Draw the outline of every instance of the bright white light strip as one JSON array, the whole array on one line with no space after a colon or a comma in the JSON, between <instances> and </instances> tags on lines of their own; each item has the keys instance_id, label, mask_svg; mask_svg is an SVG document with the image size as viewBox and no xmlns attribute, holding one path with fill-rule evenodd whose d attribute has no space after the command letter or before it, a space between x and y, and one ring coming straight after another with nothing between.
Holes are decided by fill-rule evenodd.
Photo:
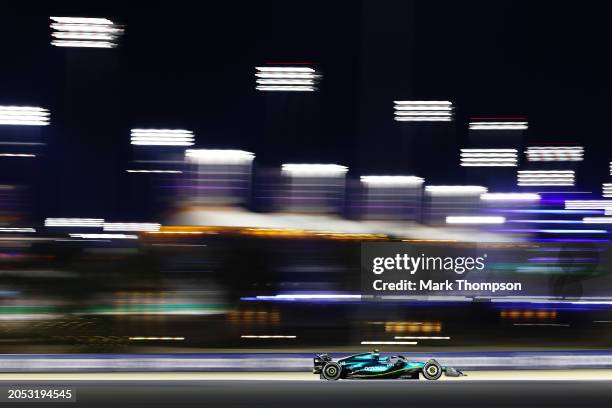
<instances>
[{"instance_id":1,"label":"bright white light strip","mask_svg":"<svg viewBox=\"0 0 612 408\"><path fill-rule=\"evenodd\" d=\"M192 131L180 129L131 129L131 145L160 145L183 146L190 146L194 144L194 136Z\"/></svg>"},{"instance_id":2,"label":"bright white light strip","mask_svg":"<svg viewBox=\"0 0 612 408\"><path fill-rule=\"evenodd\" d=\"M187 149L185 155L187 158L197 162L205 164L247 164L252 162L255 156L253 153L240 150L229 150L207 149Z\"/></svg>"},{"instance_id":3,"label":"bright white light strip","mask_svg":"<svg viewBox=\"0 0 612 408\"><path fill-rule=\"evenodd\" d=\"M449 101L394 101L394 119L397 121L427 121L431 122L436 121L452 121L452 103Z\"/></svg>"},{"instance_id":4,"label":"bright white light strip","mask_svg":"<svg viewBox=\"0 0 612 408\"><path fill-rule=\"evenodd\" d=\"M574 186L574 170L561 170L535 171L525 170L518 172L518 186Z\"/></svg>"},{"instance_id":5,"label":"bright white light strip","mask_svg":"<svg viewBox=\"0 0 612 408\"><path fill-rule=\"evenodd\" d=\"M306 86L282 86L278 85L280 86L257 86L256 89L262 91L312 91L316 90L312 87Z\"/></svg>"},{"instance_id":6,"label":"bright white light strip","mask_svg":"<svg viewBox=\"0 0 612 408\"><path fill-rule=\"evenodd\" d=\"M583 159L584 148L580 146L552 146L548 147L534 146L527 148L526 153L528 161L582 161Z\"/></svg>"},{"instance_id":7,"label":"bright white light strip","mask_svg":"<svg viewBox=\"0 0 612 408\"><path fill-rule=\"evenodd\" d=\"M361 341L362 346L363 345L415 345L418 343L415 341Z\"/></svg>"},{"instance_id":8,"label":"bright white light strip","mask_svg":"<svg viewBox=\"0 0 612 408\"><path fill-rule=\"evenodd\" d=\"M297 338L297 336L293 335L241 335L241 338L254 339L293 339Z\"/></svg>"},{"instance_id":9,"label":"bright white light strip","mask_svg":"<svg viewBox=\"0 0 612 408\"><path fill-rule=\"evenodd\" d=\"M115 41L124 30L116 25L110 20L103 18L63 17L49 17L53 21L50 25L53 31L51 35L55 38L51 43L52 45L62 47L108 48L112 48L116 46Z\"/></svg>"},{"instance_id":10,"label":"bright white light strip","mask_svg":"<svg viewBox=\"0 0 612 408\"><path fill-rule=\"evenodd\" d=\"M612 200L565 200L565 209L612 209Z\"/></svg>"},{"instance_id":11,"label":"bright white light strip","mask_svg":"<svg viewBox=\"0 0 612 408\"><path fill-rule=\"evenodd\" d=\"M44 126L49 125L49 122L44 120L28 120L6 119L0 119L0 125L14 125L35 126Z\"/></svg>"},{"instance_id":12,"label":"bright white light strip","mask_svg":"<svg viewBox=\"0 0 612 408\"><path fill-rule=\"evenodd\" d=\"M485 193L480 196L481 200L492 201L531 201L540 200L541 196L537 194L533 193Z\"/></svg>"},{"instance_id":13,"label":"bright white light strip","mask_svg":"<svg viewBox=\"0 0 612 408\"><path fill-rule=\"evenodd\" d=\"M111 41L116 37L112 34L104 33L87 33L69 32L64 33L52 33L53 37L66 40L92 40Z\"/></svg>"},{"instance_id":14,"label":"bright white light strip","mask_svg":"<svg viewBox=\"0 0 612 408\"><path fill-rule=\"evenodd\" d=\"M73 238L94 239L138 239L138 235L115 234L94 233L88 234L76 233L72 233L68 235Z\"/></svg>"},{"instance_id":15,"label":"bright white light strip","mask_svg":"<svg viewBox=\"0 0 612 408\"><path fill-rule=\"evenodd\" d=\"M512 167L517 166L517 159L518 153L516 149L460 149L461 162L460 165L465 167L469 166L474 167Z\"/></svg>"},{"instance_id":16,"label":"bright white light strip","mask_svg":"<svg viewBox=\"0 0 612 408\"><path fill-rule=\"evenodd\" d=\"M190 146L194 144L193 136L147 136L137 135L131 137L131 144L136 145L167 145L186 146Z\"/></svg>"},{"instance_id":17,"label":"bright white light strip","mask_svg":"<svg viewBox=\"0 0 612 408\"><path fill-rule=\"evenodd\" d=\"M182 171L176 170L154 170L134 169L127 169L129 170L125 170L129 173L159 173L178 174L182 174Z\"/></svg>"},{"instance_id":18,"label":"bright white light strip","mask_svg":"<svg viewBox=\"0 0 612 408\"><path fill-rule=\"evenodd\" d=\"M16 153L0 153L0 157L36 157L36 155L34 154Z\"/></svg>"},{"instance_id":19,"label":"bright white light strip","mask_svg":"<svg viewBox=\"0 0 612 408\"><path fill-rule=\"evenodd\" d=\"M314 80L306 79L258 79L256 83L263 85L314 85Z\"/></svg>"},{"instance_id":20,"label":"bright white light strip","mask_svg":"<svg viewBox=\"0 0 612 408\"><path fill-rule=\"evenodd\" d=\"M511 157L515 157L517 153L517 149L498 149L490 148L492 149L484 148L477 148L471 149L461 149L461 153L466 155L468 157L483 157L494 156Z\"/></svg>"},{"instance_id":21,"label":"bright white light strip","mask_svg":"<svg viewBox=\"0 0 612 408\"><path fill-rule=\"evenodd\" d=\"M26 232L33 233L37 231L33 228L10 227L0 227L0 232Z\"/></svg>"},{"instance_id":22,"label":"bright white light strip","mask_svg":"<svg viewBox=\"0 0 612 408\"><path fill-rule=\"evenodd\" d=\"M612 224L612 217L584 217L583 219L583 223L594 224Z\"/></svg>"},{"instance_id":23,"label":"bright white light strip","mask_svg":"<svg viewBox=\"0 0 612 408\"><path fill-rule=\"evenodd\" d=\"M312 68L308 67L268 67L262 66L264 67L256 67L256 70L263 72L267 72L276 73L276 72L291 73L295 72L298 73L313 73L316 71Z\"/></svg>"},{"instance_id":24,"label":"bright white light strip","mask_svg":"<svg viewBox=\"0 0 612 408\"><path fill-rule=\"evenodd\" d=\"M452 338L448 336L396 336L393 338L400 340L404 339L405 340L411 340L409 339L418 340L449 340Z\"/></svg>"},{"instance_id":25,"label":"bright white light strip","mask_svg":"<svg viewBox=\"0 0 612 408\"><path fill-rule=\"evenodd\" d=\"M272 79L284 78L289 79L312 79L316 76L312 73L292 72L288 73L277 72L269 73L263 72L259 72L255 74L257 78Z\"/></svg>"},{"instance_id":26,"label":"bright white light strip","mask_svg":"<svg viewBox=\"0 0 612 408\"><path fill-rule=\"evenodd\" d=\"M181 129L151 129L139 128L130 129L132 134L143 134L153 136L163 136L170 135L168 136L177 135L187 135L192 136L192 131Z\"/></svg>"},{"instance_id":27,"label":"bright white light strip","mask_svg":"<svg viewBox=\"0 0 612 408\"><path fill-rule=\"evenodd\" d=\"M42 126L49 125L49 111L46 109L38 107L24 106L0 106L0 125L23 125Z\"/></svg>"},{"instance_id":28,"label":"bright white light strip","mask_svg":"<svg viewBox=\"0 0 612 408\"><path fill-rule=\"evenodd\" d=\"M574 182L572 181L568 181L546 180L542 180L540 181L530 181L520 182L519 181L518 186L574 186Z\"/></svg>"},{"instance_id":29,"label":"bright white light strip","mask_svg":"<svg viewBox=\"0 0 612 408\"><path fill-rule=\"evenodd\" d=\"M77 41L61 40L51 41L52 45L60 47L65 47L88 48L112 48L116 45L113 43L101 41Z\"/></svg>"},{"instance_id":30,"label":"bright white light strip","mask_svg":"<svg viewBox=\"0 0 612 408\"><path fill-rule=\"evenodd\" d=\"M478 154L476 155L462 155L461 160L465 163L474 163L481 162L485 163L490 162L513 163L516 163L516 156L504 155L505 154L499 155L494 155Z\"/></svg>"},{"instance_id":31,"label":"bright white light strip","mask_svg":"<svg viewBox=\"0 0 612 408\"><path fill-rule=\"evenodd\" d=\"M316 74L314 68L304 67L256 67L256 89L262 91L315 91L315 82L321 76Z\"/></svg>"},{"instance_id":32,"label":"bright white light strip","mask_svg":"<svg viewBox=\"0 0 612 408\"><path fill-rule=\"evenodd\" d=\"M85 24L108 25L113 25L113 22L111 20L104 18L93 18L71 17L56 17L54 16L49 18L54 21L59 23L74 24Z\"/></svg>"},{"instance_id":33,"label":"bright white light strip","mask_svg":"<svg viewBox=\"0 0 612 408\"><path fill-rule=\"evenodd\" d=\"M432 105L447 106L451 106L453 102L447 101L394 101L394 104L399 105Z\"/></svg>"},{"instance_id":34,"label":"bright white light strip","mask_svg":"<svg viewBox=\"0 0 612 408\"><path fill-rule=\"evenodd\" d=\"M25 106L7 105L0 105L0 113L3 114L29 115L38 116L44 116L49 115L48 110L40 107Z\"/></svg>"},{"instance_id":35,"label":"bright white light strip","mask_svg":"<svg viewBox=\"0 0 612 408\"><path fill-rule=\"evenodd\" d=\"M111 26L106 25L86 24L74 24L52 23L50 27L58 32L81 33L100 33L113 34L115 38L116 36L122 32L122 29Z\"/></svg>"},{"instance_id":36,"label":"bright white light strip","mask_svg":"<svg viewBox=\"0 0 612 408\"><path fill-rule=\"evenodd\" d=\"M140 341L147 341L145 340L154 341L160 340L167 341L181 341L185 339L184 337L165 337L167 336L159 337L135 336L137 337L129 337L129 340Z\"/></svg>"},{"instance_id":37,"label":"bright white light strip","mask_svg":"<svg viewBox=\"0 0 612 408\"><path fill-rule=\"evenodd\" d=\"M396 109L395 115L443 115L447 116L452 114L450 108L442 107L430 106L426 106L421 105L417 106L395 106L394 109Z\"/></svg>"},{"instance_id":38,"label":"bright white light strip","mask_svg":"<svg viewBox=\"0 0 612 408\"><path fill-rule=\"evenodd\" d=\"M499 216L446 216L446 224L501 224L505 223L505 217Z\"/></svg>"},{"instance_id":39,"label":"bright white light strip","mask_svg":"<svg viewBox=\"0 0 612 408\"><path fill-rule=\"evenodd\" d=\"M343 176L348 170L348 168L344 166L335 164L282 164L281 171L293 177L330 177Z\"/></svg>"},{"instance_id":40,"label":"bright white light strip","mask_svg":"<svg viewBox=\"0 0 612 408\"><path fill-rule=\"evenodd\" d=\"M393 108L396 109L395 115L425 115L429 114L434 115L447 115L445 116L452 115L451 108L439 107L434 107L419 105L421 106L397 106Z\"/></svg>"},{"instance_id":41,"label":"bright white light strip","mask_svg":"<svg viewBox=\"0 0 612 408\"><path fill-rule=\"evenodd\" d=\"M608 198L612 197L612 183L603 183L602 186L602 196Z\"/></svg>"},{"instance_id":42,"label":"bright white light strip","mask_svg":"<svg viewBox=\"0 0 612 408\"><path fill-rule=\"evenodd\" d=\"M256 296L257 299L274 299L297 300L295 299L304 300L309 300L328 299L332 300L343 299L354 299L358 300L361 299L361 295L335 294L277 294L279 295L267 296Z\"/></svg>"},{"instance_id":43,"label":"bright white light strip","mask_svg":"<svg viewBox=\"0 0 612 408\"><path fill-rule=\"evenodd\" d=\"M528 122L469 122L469 129L474 130L524 130L528 128Z\"/></svg>"},{"instance_id":44,"label":"bright white light strip","mask_svg":"<svg viewBox=\"0 0 612 408\"><path fill-rule=\"evenodd\" d=\"M106 231L159 231L161 224L157 223L113 223L105 222L103 225L103 230Z\"/></svg>"},{"instance_id":45,"label":"bright white light strip","mask_svg":"<svg viewBox=\"0 0 612 408\"><path fill-rule=\"evenodd\" d=\"M482 186L464 185L449 186L443 185L431 185L425 187L425 191L432 195L479 195L483 194L487 192L487 188Z\"/></svg>"},{"instance_id":46,"label":"bright white light strip","mask_svg":"<svg viewBox=\"0 0 612 408\"><path fill-rule=\"evenodd\" d=\"M584 149L582 146L531 146L527 148L527 152L531 152L535 154L554 154L567 152L568 153L583 153Z\"/></svg>"},{"instance_id":47,"label":"bright white light strip","mask_svg":"<svg viewBox=\"0 0 612 408\"><path fill-rule=\"evenodd\" d=\"M412 117L400 116L396 116L395 119L397 121L416 121L420 122L425 121L432 121L430 122L439 121L451 121L452 119L451 117L437 116L416 116Z\"/></svg>"},{"instance_id":48,"label":"bright white light strip","mask_svg":"<svg viewBox=\"0 0 612 408\"><path fill-rule=\"evenodd\" d=\"M44 224L48 227L102 227L105 219L81 218L46 218Z\"/></svg>"},{"instance_id":49,"label":"bright white light strip","mask_svg":"<svg viewBox=\"0 0 612 408\"><path fill-rule=\"evenodd\" d=\"M413 176L361 176L360 181L365 184L369 187L377 187L400 186L414 186L422 184L424 181L424 179L419 177Z\"/></svg>"}]
</instances>

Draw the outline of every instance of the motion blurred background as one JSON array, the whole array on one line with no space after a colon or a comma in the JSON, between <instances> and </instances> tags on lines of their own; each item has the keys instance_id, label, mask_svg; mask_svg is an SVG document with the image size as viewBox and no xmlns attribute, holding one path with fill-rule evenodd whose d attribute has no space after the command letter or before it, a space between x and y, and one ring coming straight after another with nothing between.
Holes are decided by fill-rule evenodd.
<instances>
[{"instance_id":1,"label":"motion blurred background","mask_svg":"<svg viewBox=\"0 0 612 408\"><path fill-rule=\"evenodd\" d=\"M20 2L5 7L0 17L0 344L1 353L176 352L235 350L360 350L378 346L414 350L486 350L608 348L612 339L612 279L609 260L612 186L608 136L612 67L607 52L610 27L604 5L594 2L578 8L573 3L514 1L332 1L188 2L175 0L138 2ZM379 302L361 300L359 261L361 242L396 241L436 247L475 247L502 254L513 261L492 263L491 274L531 281L529 294L511 298L486 294L394 298ZM64 20L51 17L99 18L105 21Z\"/></svg>"}]
</instances>

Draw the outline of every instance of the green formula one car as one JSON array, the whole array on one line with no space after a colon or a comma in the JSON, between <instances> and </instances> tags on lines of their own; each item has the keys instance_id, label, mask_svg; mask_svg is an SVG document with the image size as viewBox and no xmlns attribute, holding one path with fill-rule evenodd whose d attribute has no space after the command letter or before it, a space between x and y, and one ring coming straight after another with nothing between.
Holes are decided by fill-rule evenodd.
<instances>
[{"instance_id":1,"label":"green formula one car","mask_svg":"<svg viewBox=\"0 0 612 408\"><path fill-rule=\"evenodd\" d=\"M313 373L319 374L321 379L331 380L346 379L419 379L419 374L429 380L437 380L444 374L450 377L457 377L465 375L460 371L451 367L442 366L435 360L431 359L426 362L409 361L403 356L381 357L377 349L373 352L361 353L341 358L334 362L328 354L315 355Z\"/></svg>"}]
</instances>

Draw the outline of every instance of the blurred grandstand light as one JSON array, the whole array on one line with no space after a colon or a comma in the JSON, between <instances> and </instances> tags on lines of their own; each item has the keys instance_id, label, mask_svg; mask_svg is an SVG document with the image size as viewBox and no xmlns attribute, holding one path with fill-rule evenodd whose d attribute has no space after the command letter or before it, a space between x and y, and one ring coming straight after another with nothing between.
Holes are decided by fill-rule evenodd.
<instances>
[{"instance_id":1,"label":"blurred grandstand light","mask_svg":"<svg viewBox=\"0 0 612 408\"><path fill-rule=\"evenodd\" d=\"M461 161L460 165L464 167L512 167L517 166L517 159L518 153L516 149L461 149Z\"/></svg>"},{"instance_id":2,"label":"blurred grandstand light","mask_svg":"<svg viewBox=\"0 0 612 408\"><path fill-rule=\"evenodd\" d=\"M422 184L424 181L424 179L419 177L413 176L361 176L360 179L361 182L369 187L389 187L412 186L416 186Z\"/></svg>"},{"instance_id":3,"label":"blurred grandstand light","mask_svg":"<svg viewBox=\"0 0 612 408\"><path fill-rule=\"evenodd\" d=\"M20 106L0 106L0 125L17 125L40 126L45 126L50 124L49 116L50 114L48 110L40 107Z\"/></svg>"},{"instance_id":4,"label":"blurred grandstand light","mask_svg":"<svg viewBox=\"0 0 612 408\"><path fill-rule=\"evenodd\" d=\"M201 164L248 164L252 162L255 156L253 153L240 150L230 150L208 149L187 149L185 153L186 158Z\"/></svg>"},{"instance_id":5,"label":"blurred grandstand light","mask_svg":"<svg viewBox=\"0 0 612 408\"><path fill-rule=\"evenodd\" d=\"M480 196L481 200L490 201L532 201L541 200L541 195L534 193L485 193Z\"/></svg>"},{"instance_id":6,"label":"blurred grandstand light","mask_svg":"<svg viewBox=\"0 0 612 408\"><path fill-rule=\"evenodd\" d=\"M294 339L298 337L294 335L293 335L241 335L241 338L252 339Z\"/></svg>"},{"instance_id":7,"label":"blurred grandstand light","mask_svg":"<svg viewBox=\"0 0 612 408\"><path fill-rule=\"evenodd\" d=\"M129 173L149 173L170 174L179 174L183 173L182 171L178 170L162 170L134 169L127 169L129 170L125 170Z\"/></svg>"},{"instance_id":8,"label":"blurred grandstand light","mask_svg":"<svg viewBox=\"0 0 612 408\"><path fill-rule=\"evenodd\" d=\"M527 156L527 161L582 161L583 159L584 148L581 146L534 146L532 147L528 147L525 152Z\"/></svg>"},{"instance_id":9,"label":"blurred grandstand light","mask_svg":"<svg viewBox=\"0 0 612 408\"><path fill-rule=\"evenodd\" d=\"M281 169L282 173L286 174L293 177L334 177L343 176L349 169L345 166L334 164L282 164Z\"/></svg>"},{"instance_id":10,"label":"blurred grandstand light","mask_svg":"<svg viewBox=\"0 0 612 408\"><path fill-rule=\"evenodd\" d=\"M532 219L534 220L526 219L514 219L508 222L515 223L525 223L548 224L573 224L579 223L583 222L579 220L551 219Z\"/></svg>"},{"instance_id":11,"label":"blurred grandstand light","mask_svg":"<svg viewBox=\"0 0 612 408\"><path fill-rule=\"evenodd\" d=\"M181 341L185 339L184 337L176 337L164 336L160 337L152 336L136 336L134 337L129 337L128 339L132 341Z\"/></svg>"},{"instance_id":12,"label":"blurred grandstand light","mask_svg":"<svg viewBox=\"0 0 612 408\"><path fill-rule=\"evenodd\" d=\"M160 146L164 145L169 146L190 146L194 144L194 136L192 131L180 129L131 129L131 145L137 145Z\"/></svg>"},{"instance_id":13,"label":"blurred grandstand light","mask_svg":"<svg viewBox=\"0 0 612 408\"><path fill-rule=\"evenodd\" d=\"M575 210L592 209L601 209L605 210L608 209L612 209L612 200L565 200L565 209Z\"/></svg>"},{"instance_id":14,"label":"blurred grandstand light","mask_svg":"<svg viewBox=\"0 0 612 408\"><path fill-rule=\"evenodd\" d=\"M501 224L505 223L505 217L499 216L446 216L446 224Z\"/></svg>"},{"instance_id":15,"label":"blurred grandstand light","mask_svg":"<svg viewBox=\"0 0 612 408\"><path fill-rule=\"evenodd\" d=\"M363 345L415 345L418 343L415 341L361 341L362 346Z\"/></svg>"},{"instance_id":16,"label":"blurred grandstand light","mask_svg":"<svg viewBox=\"0 0 612 408\"><path fill-rule=\"evenodd\" d=\"M396 121L436 122L443 121L447 122L452 120L452 103L449 101L394 101L394 117Z\"/></svg>"},{"instance_id":17,"label":"blurred grandstand light","mask_svg":"<svg viewBox=\"0 0 612 408\"><path fill-rule=\"evenodd\" d=\"M45 226L50 227L102 227L104 223L104 219L84 218L46 218L45 221Z\"/></svg>"},{"instance_id":18,"label":"blurred grandstand light","mask_svg":"<svg viewBox=\"0 0 612 408\"><path fill-rule=\"evenodd\" d=\"M137 235L116 234L94 233L90 234L78 233L72 233L68 235L73 238L94 239L138 239Z\"/></svg>"},{"instance_id":19,"label":"blurred grandstand light","mask_svg":"<svg viewBox=\"0 0 612 408\"><path fill-rule=\"evenodd\" d=\"M395 336L394 338L397 340L449 340L452 338L448 336Z\"/></svg>"},{"instance_id":20,"label":"blurred grandstand light","mask_svg":"<svg viewBox=\"0 0 612 408\"><path fill-rule=\"evenodd\" d=\"M612 197L612 183L603 183L602 186L602 196L608 198Z\"/></svg>"},{"instance_id":21,"label":"blurred grandstand light","mask_svg":"<svg viewBox=\"0 0 612 408\"><path fill-rule=\"evenodd\" d=\"M612 217L584 217L583 219L583 223L596 224L607 224L612 223Z\"/></svg>"},{"instance_id":22,"label":"blurred grandstand light","mask_svg":"<svg viewBox=\"0 0 612 408\"><path fill-rule=\"evenodd\" d=\"M469 123L469 129L472 130L526 130L528 127L528 121L474 121Z\"/></svg>"},{"instance_id":23,"label":"blurred grandstand light","mask_svg":"<svg viewBox=\"0 0 612 408\"><path fill-rule=\"evenodd\" d=\"M284 66L286 67L276 66L269 66L265 67L256 67L256 89L262 91L312 91L316 90L316 84L321 76L312 68L302 66L298 67Z\"/></svg>"},{"instance_id":24,"label":"blurred grandstand light","mask_svg":"<svg viewBox=\"0 0 612 408\"><path fill-rule=\"evenodd\" d=\"M0 232L25 232L32 233L37 231L33 228L12 227L0 227Z\"/></svg>"},{"instance_id":25,"label":"blurred grandstand light","mask_svg":"<svg viewBox=\"0 0 612 408\"><path fill-rule=\"evenodd\" d=\"M159 231L161 224L157 223L113 223L105 222L103 225L103 231L143 231L148 232L155 231Z\"/></svg>"},{"instance_id":26,"label":"blurred grandstand light","mask_svg":"<svg viewBox=\"0 0 612 408\"><path fill-rule=\"evenodd\" d=\"M265 300L288 301L298 301L302 300L311 301L317 301L321 300L326 301L336 301L357 300L361 300L361 295L345 294L325 293L327 294L289 294L267 295L263 295L257 296L251 299L258 300Z\"/></svg>"},{"instance_id":27,"label":"blurred grandstand light","mask_svg":"<svg viewBox=\"0 0 612 408\"><path fill-rule=\"evenodd\" d=\"M425 187L426 194L444 196L461 195L481 195L487 192L487 188L482 186L468 185L430 185Z\"/></svg>"},{"instance_id":28,"label":"blurred grandstand light","mask_svg":"<svg viewBox=\"0 0 612 408\"><path fill-rule=\"evenodd\" d=\"M605 230L598 230L576 229L505 229L499 231L505 232L528 233L536 233L559 234L603 234L608 232Z\"/></svg>"},{"instance_id":29,"label":"blurred grandstand light","mask_svg":"<svg viewBox=\"0 0 612 408\"><path fill-rule=\"evenodd\" d=\"M36 157L36 155L34 154L16 153L0 153L0 157L28 157L26 158Z\"/></svg>"},{"instance_id":30,"label":"blurred grandstand light","mask_svg":"<svg viewBox=\"0 0 612 408\"><path fill-rule=\"evenodd\" d=\"M53 39L51 44L56 46L65 47L104 48L112 48L117 46L116 41L124 30L118 25L114 24L111 20L103 18L62 17L61 17L50 17L51 21L52 35Z\"/></svg>"},{"instance_id":31,"label":"blurred grandstand light","mask_svg":"<svg viewBox=\"0 0 612 408\"><path fill-rule=\"evenodd\" d=\"M575 183L575 172L572 170L523 170L518 172L518 186L573 186Z\"/></svg>"}]
</instances>

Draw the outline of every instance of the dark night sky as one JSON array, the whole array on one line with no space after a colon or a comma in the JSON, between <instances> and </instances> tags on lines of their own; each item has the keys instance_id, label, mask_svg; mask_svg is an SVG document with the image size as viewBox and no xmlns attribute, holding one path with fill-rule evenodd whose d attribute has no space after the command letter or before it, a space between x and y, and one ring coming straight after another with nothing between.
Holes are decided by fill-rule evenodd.
<instances>
[{"instance_id":1,"label":"dark night sky","mask_svg":"<svg viewBox=\"0 0 612 408\"><path fill-rule=\"evenodd\" d=\"M457 147L465 143L469 116L528 116L530 124L524 142L573 142L585 145L587 166L583 165L578 176L579 185L597 188L597 183L608 178L608 114L611 90L608 11L603 2L507 1L329 1L190 2L176 1L136 2L20 2L18 6L4 6L0 27L2 62L0 69L0 104L22 104L48 107L52 112L52 125L45 135L50 144L50 154L66 144L54 144L53 139L61 139L67 116L66 94L75 86L66 75L80 75L78 70L70 69L65 50L50 46L49 15L107 17L126 25L126 33L117 50L85 50L94 53L115 53L114 60L100 70L108 72L104 81L111 81L116 92L103 92L103 105L113 105L111 116L102 109L98 117L120 133L107 139L95 130L89 137L104 139L91 142L117 154L115 179L120 180L129 158L129 127L177 127L195 130L198 147L240 148L256 152L258 164L274 166L287 161L336 162L349 165L356 176L362 171L381 170L412 173L410 166L398 160L386 163L379 155L385 149L392 151L405 133L392 119L392 99L451 99L456 107L454 130L443 134ZM254 90L254 65L279 61L312 61L325 75L317 95L268 95ZM456 162L430 162L431 168L418 167L420 175L438 182L464 182ZM102 106L94 85L89 93L81 91L83 106ZM105 64L104 58L95 58L91 64ZM129 188L117 180L118 192ZM82 132L92 122L77 125ZM99 173L98 182L112 176ZM50 159L45 166L56 167L57 163ZM69 166L74 154L65 156ZM54 167L48 173L60 177ZM90 142L85 138L77 150ZM385 146L371 150L373 143Z\"/></svg>"}]
</instances>

